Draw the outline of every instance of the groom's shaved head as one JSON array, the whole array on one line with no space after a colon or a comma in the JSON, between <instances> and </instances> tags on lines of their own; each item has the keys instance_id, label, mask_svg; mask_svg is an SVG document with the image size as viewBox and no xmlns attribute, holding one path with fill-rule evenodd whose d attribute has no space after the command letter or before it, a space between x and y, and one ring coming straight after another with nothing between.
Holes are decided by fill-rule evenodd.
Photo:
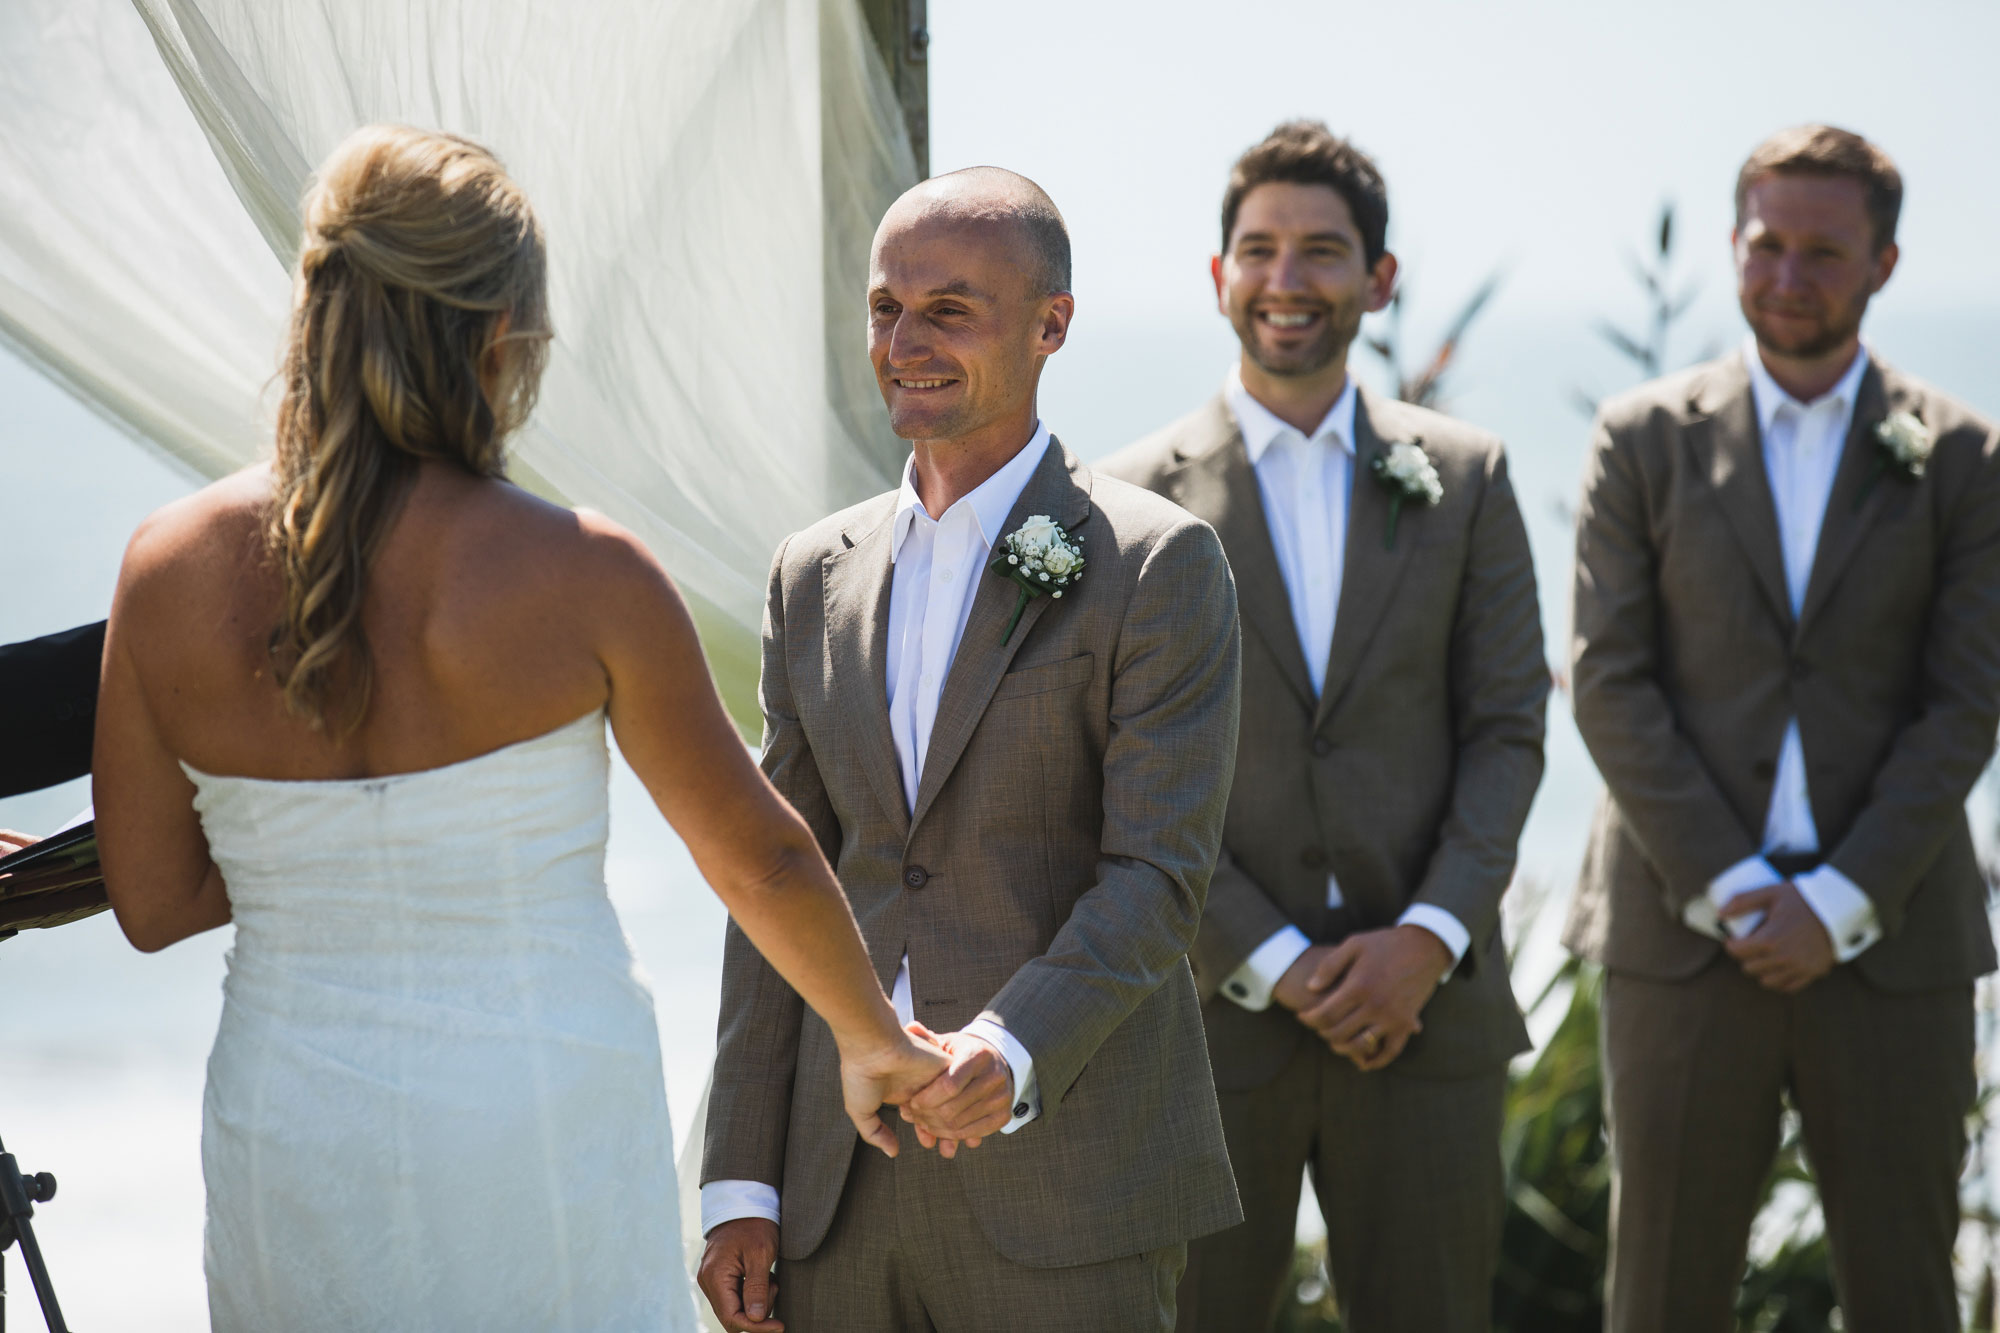
<instances>
[{"instance_id":1,"label":"groom's shaved head","mask_svg":"<svg viewBox=\"0 0 2000 1333\"><path fill-rule=\"evenodd\" d=\"M925 180L901 196L883 218L881 231L920 220L953 223L1010 234L1018 250L1018 263L1033 295L1043 296L1071 290L1071 245L1065 222L1049 195L1031 180L1012 171L992 166L975 166Z\"/></svg>"}]
</instances>

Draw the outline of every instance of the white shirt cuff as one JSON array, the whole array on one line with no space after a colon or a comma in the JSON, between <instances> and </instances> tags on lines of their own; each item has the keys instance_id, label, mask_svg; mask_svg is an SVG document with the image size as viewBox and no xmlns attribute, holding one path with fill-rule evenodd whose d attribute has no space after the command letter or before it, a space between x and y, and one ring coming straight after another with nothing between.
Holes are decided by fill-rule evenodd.
<instances>
[{"instance_id":1,"label":"white shirt cuff","mask_svg":"<svg viewBox=\"0 0 2000 1333\"><path fill-rule=\"evenodd\" d=\"M1447 949L1451 956L1451 962L1439 980L1440 985L1448 981L1470 945L1469 931L1453 914L1442 908L1427 903L1413 903L1399 918L1398 925L1415 925L1433 934Z\"/></svg>"},{"instance_id":2,"label":"white shirt cuff","mask_svg":"<svg viewBox=\"0 0 2000 1333\"><path fill-rule=\"evenodd\" d=\"M1829 864L1824 864L1793 881L1801 895L1826 929L1837 960L1842 963L1849 962L1881 939L1882 933L1872 901L1854 882Z\"/></svg>"},{"instance_id":3,"label":"white shirt cuff","mask_svg":"<svg viewBox=\"0 0 2000 1333\"><path fill-rule=\"evenodd\" d=\"M1762 916L1759 912L1724 923L1718 913L1738 894L1784 882L1761 854L1743 859L1720 874L1709 884L1705 893L1690 899L1683 910L1683 922L1691 929L1719 940L1748 934L1761 924Z\"/></svg>"},{"instance_id":4,"label":"white shirt cuff","mask_svg":"<svg viewBox=\"0 0 2000 1333\"><path fill-rule=\"evenodd\" d=\"M1249 1011L1262 1011L1270 1006L1275 987L1290 967L1312 944L1297 926L1287 924L1261 944L1222 984L1221 991L1233 1002Z\"/></svg>"},{"instance_id":5,"label":"white shirt cuff","mask_svg":"<svg viewBox=\"0 0 2000 1333\"><path fill-rule=\"evenodd\" d=\"M713 1181L701 1186L701 1228L704 1236L722 1223L747 1217L765 1218L775 1224L780 1222L779 1206L780 1200L777 1188L762 1182L726 1179Z\"/></svg>"},{"instance_id":6,"label":"white shirt cuff","mask_svg":"<svg viewBox=\"0 0 2000 1333\"><path fill-rule=\"evenodd\" d=\"M1039 1117L1041 1108L1031 1055L1012 1034L999 1024L984 1018L975 1018L962 1029L965 1034L981 1038L996 1047L1008 1064L1013 1086L1012 1118L999 1132L1009 1135Z\"/></svg>"}]
</instances>

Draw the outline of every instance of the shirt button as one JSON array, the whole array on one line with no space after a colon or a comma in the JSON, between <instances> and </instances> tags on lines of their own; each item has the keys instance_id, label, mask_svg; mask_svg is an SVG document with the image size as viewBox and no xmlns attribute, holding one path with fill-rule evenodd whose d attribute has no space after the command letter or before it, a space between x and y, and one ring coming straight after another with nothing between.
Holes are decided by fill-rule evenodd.
<instances>
[{"instance_id":1,"label":"shirt button","mask_svg":"<svg viewBox=\"0 0 2000 1333\"><path fill-rule=\"evenodd\" d=\"M952 570L948 568L942 571L941 576L942 580L947 583L951 582L954 575Z\"/></svg>"},{"instance_id":2,"label":"shirt button","mask_svg":"<svg viewBox=\"0 0 2000 1333\"><path fill-rule=\"evenodd\" d=\"M1027 1115L1031 1109L1028 1103L1022 1102L1016 1104L1013 1109L1013 1116L1017 1118Z\"/></svg>"},{"instance_id":3,"label":"shirt button","mask_svg":"<svg viewBox=\"0 0 2000 1333\"><path fill-rule=\"evenodd\" d=\"M921 889L929 879L929 873L924 867L913 865L906 868L903 875L903 883L912 890Z\"/></svg>"}]
</instances>

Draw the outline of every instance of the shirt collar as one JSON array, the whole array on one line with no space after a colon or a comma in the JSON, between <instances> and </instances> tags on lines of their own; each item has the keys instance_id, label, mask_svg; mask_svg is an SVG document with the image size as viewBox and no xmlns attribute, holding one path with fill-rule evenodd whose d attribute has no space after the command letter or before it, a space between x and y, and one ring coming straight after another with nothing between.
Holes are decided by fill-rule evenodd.
<instances>
[{"instance_id":1,"label":"shirt collar","mask_svg":"<svg viewBox=\"0 0 2000 1333\"><path fill-rule=\"evenodd\" d=\"M987 547L991 549L1002 537L1002 528L1051 443L1051 433L1039 419L1028 443L995 473L948 508L938 521L962 506L969 506ZM906 464L893 518L890 559L894 564L919 512L927 514L914 486L914 452Z\"/></svg>"},{"instance_id":2,"label":"shirt collar","mask_svg":"<svg viewBox=\"0 0 2000 1333\"><path fill-rule=\"evenodd\" d=\"M1777 383L1763 363L1754 336L1745 340L1742 355L1750 378L1753 400L1761 433L1768 437L1779 408L1789 405L1801 415L1822 403L1833 401L1840 405L1839 410L1851 414L1858 397L1859 386L1870 362L1866 344L1859 348L1853 362L1837 383L1825 394L1811 403L1802 403Z\"/></svg>"},{"instance_id":3,"label":"shirt collar","mask_svg":"<svg viewBox=\"0 0 2000 1333\"><path fill-rule=\"evenodd\" d=\"M1253 467L1283 433L1303 434L1279 418L1251 395L1243 385L1238 366L1231 365L1224 387L1225 399L1240 429L1248 456ZM1332 441L1352 455L1357 393L1354 377L1349 374L1341 394L1314 431L1304 437L1309 442Z\"/></svg>"}]
</instances>

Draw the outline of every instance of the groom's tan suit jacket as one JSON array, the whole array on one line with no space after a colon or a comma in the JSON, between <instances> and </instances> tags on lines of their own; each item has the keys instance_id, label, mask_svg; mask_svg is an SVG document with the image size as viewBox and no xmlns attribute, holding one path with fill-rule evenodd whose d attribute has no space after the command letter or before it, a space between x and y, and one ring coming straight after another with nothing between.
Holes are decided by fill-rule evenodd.
<instances>
[{"instance_id":1,"label":"groom's tan suit jacket","mask_svg":"<svg viewBox=\"0 0 2000 1333\"><path fill-rule=\"evenodd\" d=\"M1726 869L1759 851L1786 723L1796 716L1807 761L1809 801L1825 858L1869 895L1886 936L1853 963L1876 988L1904 992L1964 983L1995 968L1995 954L1964 799L1992 753L2000 698L2000 444L1993 427L1941 393L1872 360L1860 386L1800 613L1793 615L1748 372L1736 354L1646 386L1605 407L1587 464L1573 604L1573 696L1577 724L1609 788L1595 824L1565 942L1614 971L1665 981L1691 978L1715 957L1721 945L1681 924L1683 906ZM1935 451L1922 482L1872 472L1880 455L1875 429L1894 412L1913 412L1935 433Z\"/></svg>"},{"instance_id":2,"label":"groom's tan suit jacket","mask_svg":"<svg viewBox=\"0 0 2000 1333\"><path fill-rule=\"evenodd\" d=\"M1528 1042L1510 987L1498 908L1515 864L1516 844L1542 770L1545 703L1550 686L1528 546L1498 440L1439 414L1363 390L1354 413L1354 466L1341 595L1323 688L1315 698L1253 470L1238 426L1223 397L1113 457L1103 468L1173 498L1218 531L1234 573L1245 626L1242 725L1221 856L1194 956L1218 1088L1249 1089L1273 1080L1310 1032L1282 1005L1248 1012L1216 991L1264 940L1291 923L1316 943L1393 924L1414 901L1442 907L1466 927L1472 939L1456 973L1425 1007L1422 1029L1393 1066L1401 1073L1448 1077L1495 1070ZM1436 508L1406 502L1389 545L1390 495L1368 471L1369 461L1398 441L1420 442L1440 474L1445 496ZM1336 917L1326 906L1330 870L1348 906Z\"/></svg>"},{"instance_id":3,"label":"groom's tan suit jacket","mask_svg":"<svg viewBox=\"0 0 2000 1333\"><path fill-rule=\"evenodd\" d=\"M764 637L765 771L813 829L847 892L885 989L907 951L916 1019L943 1033L982 1015L1003 1025L1031 1053L1042 1115L953 1162L984 1235L1004 1257L1032 1268L1088 1264L1176 1244L1239 1220L1186 951L1196 933L1220 839L1238 720L1239 646L1234 588L1214 531L1154 495L1093 473L1053 442L1005 525L1046 513L1083 540L1086 575L1063 599L1034 598L1003 645L1016 587L985 571L939 705L913 815L904 799L886 706L893 492L837 514L786 541L773 564ZM843 1111L832 1035L731 924L726 945L719 1038L702 1178L760 1181L780 1188L782 1258L808 1257L828 1234L858 1140Z\"/></svg>"}]
</instances>

